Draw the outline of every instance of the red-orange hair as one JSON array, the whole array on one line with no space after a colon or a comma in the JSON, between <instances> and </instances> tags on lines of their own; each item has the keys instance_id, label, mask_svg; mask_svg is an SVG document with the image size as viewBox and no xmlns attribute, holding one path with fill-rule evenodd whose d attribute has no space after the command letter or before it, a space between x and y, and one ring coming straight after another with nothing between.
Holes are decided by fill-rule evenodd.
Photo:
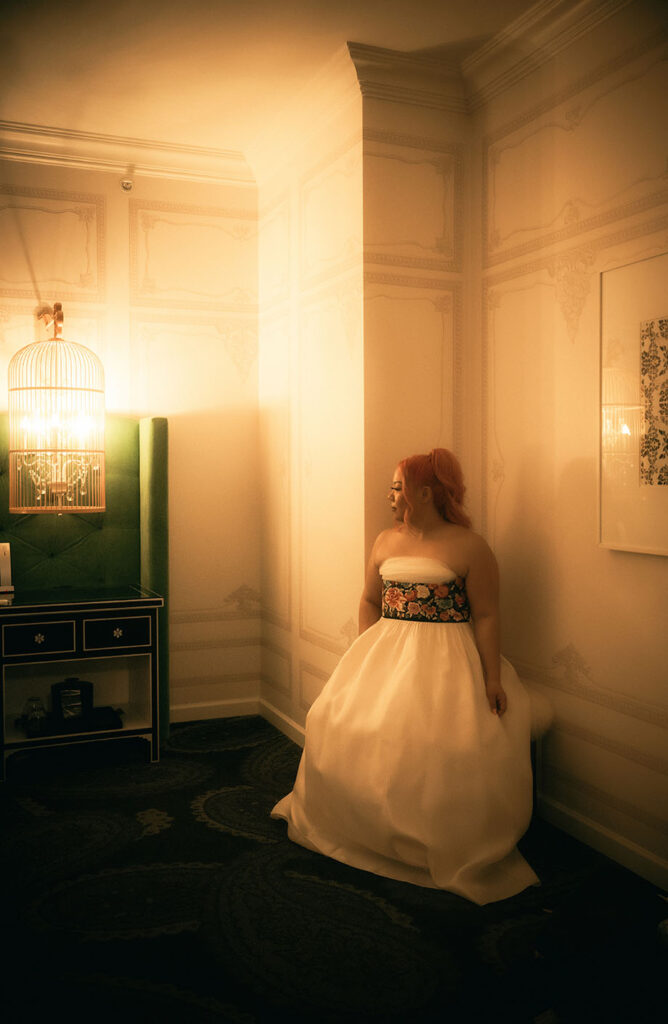
<instances>
[{"instance_id":1,"label":"red-orange hair","mask_svg":"<svg viewBox=\"0 0 668 1024\"><path fill-rule=\"evenodd\" d=\"M440 514L446 521L469 528L472 522L463 508L465 489L462 469L456 456L448 449L438 448L425 455L414 455L404 459L398 464L404 478L404 494L408 507L406 517L409 522L413 511L412 498L420 487L428 486L431 488L435 506Z\"/></svg>"}]
</instances>

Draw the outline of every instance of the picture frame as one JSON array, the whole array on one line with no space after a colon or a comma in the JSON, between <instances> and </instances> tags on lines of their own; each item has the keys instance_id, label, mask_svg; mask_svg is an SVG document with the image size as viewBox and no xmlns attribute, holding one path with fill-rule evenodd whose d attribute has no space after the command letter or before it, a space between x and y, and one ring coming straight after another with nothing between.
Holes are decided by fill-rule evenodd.
<instances>
[{"instance_id":1,"label":"picture frame","mask_svg":"<svg viewBox=\"0 0 668 1024\"><path fill-rule=\"evenodd\" d=\"M631 552L668 556L668 252L601 272L600 406L599 544L604 547Z\"/></svg>"}]
</instances>

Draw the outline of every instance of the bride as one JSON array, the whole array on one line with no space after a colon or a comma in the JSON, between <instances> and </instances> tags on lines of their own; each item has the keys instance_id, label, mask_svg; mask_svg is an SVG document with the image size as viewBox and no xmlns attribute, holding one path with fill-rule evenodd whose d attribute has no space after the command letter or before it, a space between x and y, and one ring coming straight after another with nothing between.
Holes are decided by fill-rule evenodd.
<instances>
[{"instance_id":1,"label":"bride","mask_svg":"<svg viewBox=\"0 0 668 1024\"><path fill-rule=\"evenodd\" d=\"M448 449L434 449L430 454L407 457L396 467L389 493L395 525L378 536L371 552L359 613L359 637L343 657L307 716L305 745L293 791L276 804L271 816L287 820L290 840L359 869L424 886L449 890L481 905L511 896L539 881L515 846L529 824L532 799L529 698L512 667L499 653L498 568L493 554L483 538L473 532L463 507L464 485L460 464Z\"/></svg>"}]
</instances>

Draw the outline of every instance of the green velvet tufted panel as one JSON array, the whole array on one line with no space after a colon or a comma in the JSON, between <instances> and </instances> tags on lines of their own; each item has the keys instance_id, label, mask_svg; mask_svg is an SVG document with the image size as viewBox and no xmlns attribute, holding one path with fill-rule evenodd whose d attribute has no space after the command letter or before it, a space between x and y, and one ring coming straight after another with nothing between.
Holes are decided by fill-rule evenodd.
<instances>
[{"instance_id":1,"label":"green velvet tufted panel","mask_svg":"<svg viewBox=\"0 0 668 1024\"><path fill-rule=\"evenodd\" d=\"M165 603L159 614L160 694L161 738L166 738L169 728L168 559L167 466L167 420L163 418L138 419L107 414L105 425L106 509L105 513L10 515L8 511L8 416L0 414L0 542L10 542L12 581L16 590L47 590L67 586L91 589L140 583L163 596Z\"/></svg>"},{"instance_id":2,"label":"green velvet tufted panel","mask_svg":"<svg viewBox=\"0 0 668 1024\"><path fill-rule=\"evenodd\" d=\"M140 476L140 580L143 585L164 597L164 606L158 611L159 633L160 692L160 735L164 739L169 735L169 639L168 620L169 574L168 551L168 441L167 418L146 418L139 421Z\"/></svg>"}]
</instances>

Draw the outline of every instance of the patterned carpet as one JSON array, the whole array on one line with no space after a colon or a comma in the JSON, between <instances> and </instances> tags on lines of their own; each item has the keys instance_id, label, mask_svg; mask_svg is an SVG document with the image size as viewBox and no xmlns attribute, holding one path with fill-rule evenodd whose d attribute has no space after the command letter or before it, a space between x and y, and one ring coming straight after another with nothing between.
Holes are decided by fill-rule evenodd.
<instances>
[{"instance_id":1,"label":"patterned carpet","mask_svg":"<svg viewBox=\"0 0 668 1024\"><path fill-rule=\"evenodd\" d=\"M175 726L158 765L146 764L143 744L103 744L13 757L8 763L8 781L0 789L0 856L2 861L3 1019L14 1024L64 1017L68 1022L173 1022L371 1022L565 1024L572 1022L658 1022L668 953L665 937L666 899L657 889L540 821L535 821L521 848L542 879L542 885L501 903L480 908L448 893L431 891L358 872L289 843L284 824L268 818L273 803L291 788L301 751L261 718L248 717Z\"/></svg>"}]
</instances>

